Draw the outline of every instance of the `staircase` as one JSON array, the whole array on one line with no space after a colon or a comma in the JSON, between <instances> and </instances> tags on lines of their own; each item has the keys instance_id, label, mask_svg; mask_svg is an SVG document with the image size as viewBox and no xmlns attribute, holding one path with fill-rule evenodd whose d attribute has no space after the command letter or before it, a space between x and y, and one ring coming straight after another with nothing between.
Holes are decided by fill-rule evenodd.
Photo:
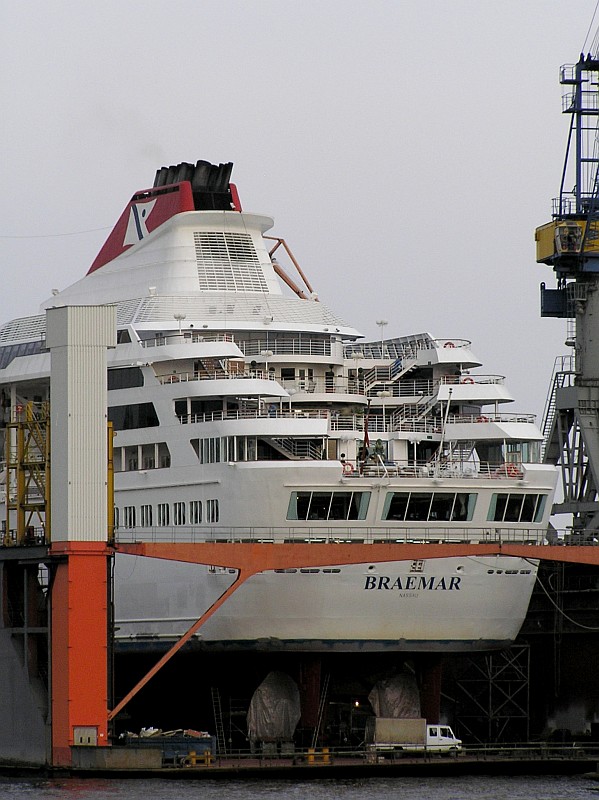
<instances>
[{"instance_id":1,"label":"staircase","mask_svg":"<svg viewBox=\"0 0 599 800\"><path fill-rule=\"evenodd\" d=\"M322 441L317 441L305 439L287 438L270 439L269 441L272 446L292 459L297 460L303 459L316 460L322 460L323 456Z\"/></svg>"},{"instance_id":2,"label":"staircase","mask_svg":"<svg viewBox=\"0 0 599 800\"><path fill-rule=\"evenodd\" d=\"M561 356L556 358L554 365L553 375L543 414L543 419L541 429L543 436L543 446L542 444L543 458L546 455L553 437L556 417L556 401L559 390L565 387L574 385L574 356Z\"/></svg>"},{"instance_id":3,"label":"staircase","mask_svg":"<svg viewBox=\"0 0 599 800\"><path fill-rule=\"evenodd\" d=\"M412 404L406 404L401 406L395 410L391 418L391 430L399 430L404 425L412 423L417 423L427 417L429 413L439 400L436 394L428 397L424 397Z\"/></svg>"}]
</instances>

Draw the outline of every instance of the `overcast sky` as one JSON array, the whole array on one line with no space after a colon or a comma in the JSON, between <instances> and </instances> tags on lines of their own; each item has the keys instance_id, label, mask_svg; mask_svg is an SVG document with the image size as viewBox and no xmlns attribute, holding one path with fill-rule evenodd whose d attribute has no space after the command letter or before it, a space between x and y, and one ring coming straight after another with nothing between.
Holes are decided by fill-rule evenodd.
<instances>
[{"instance_id":1,"label":"overcast sky","mask_svg":"<svg viewBox=\"0 0 599 800\"><path fill-rule=\"evenodd\" d=\"M379 336L376 320L387 318L386 337L428 331L435 336L469 338L487 373L505 375L517 401L512 410L542 412L555 357L565 351L565 321L539 318L539 283L555 284L550 268L535 264L534 228L550 219L552 198L558 193L569 119L561 113L560 64L577 62L591 24L597 0L217 0L73 1L21 0L1 3L0 83L2 104L1 145L4 166L0 192L1 321L38 312L39 303L83 275L133 192L151 186L156 168L184 160L231 161L244 209L274 215L274 234L286 238L322 300L371 339Z\"/></svg>"}]
</instances>

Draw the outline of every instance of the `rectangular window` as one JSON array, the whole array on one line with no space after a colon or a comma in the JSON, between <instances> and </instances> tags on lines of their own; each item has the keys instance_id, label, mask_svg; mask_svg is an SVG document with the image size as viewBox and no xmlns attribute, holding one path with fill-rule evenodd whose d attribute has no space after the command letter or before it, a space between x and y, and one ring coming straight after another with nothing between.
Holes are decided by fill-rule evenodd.
<instances>
[{"instance_id":1,"label":"rectangular window","mask_svg":"<svg viewBox=\"0 0 599 800\"><path fill-rule=\"evenodd\" d=\"M123 471L123 448L119 447L114 447L113 452L113 469L115 473Z\"/></svg>"},{"instance_id":2,"label":"rectangular window","mask_svg":"<svg viewBox=\"0 0 599 800\"><path fill-rule=\"evenodd\" d=\"M521 518L522 507L524 498L522 495L509 494L504 519L507 522L519 522Z\"/></svg>"},{"instance_id":3,"label":"rectangular window","mask_svg":"<svg viewBox=\"0 0 599 800\"><path fill-rule=\"evenodd\" d=\"M328 519L332 496L332 492L313 492L312 494L308 519L313 520L324 520Z\"/></svg>"},{"instance_id":4,"label":"rectangular window","mask_svg":"<svg viewBox=\"0 0 599 800\"><path fill-rule=\"evenodd\" d=\"M206 514L208 523L215 523L219 521L219 503L218 499L208 499L207 502Z\"/></svg>"},{"instance_id":5,"label":"rectangular window","mask_svg":"<svg viewBox=\"0 0 599 800\"><path fill-rule=\"evenodd\" d=\"M196 525L201 524L202 520L202 502L197 500L189 502L189 521L191 525Z\"/></svg>"},{"instance_id":6,"label":"rectangular window","mask_svg":"<svg viewBox=\"0 0 599 800\"><path fill-rule=\"evenodd\" d=\"M542 522L547 495L506 493L498 493L492 495L491 501L487 518L489 521L504 522Z\"/></svg>"},{"instance_id":7,"label":"rectangular window","mask_svg":"<svg viewBox=\"0 0 599 800\"><path fill-rule=\"evenodd\" d=\"M451 519L453 521L469 521L472 519L476 503L477 495L469 493L456 493Z\"/></svg>"},{"instance_id":8,"label":"rectangular window","mask_svg":"<svg viewBox=\"0 0 599 800\"><path fill-rule=\"evenodd\" d=\"M453 506L455 498L455 494L451 493L446 493L434 492L430 508L429 519L435 521L450 521L452 517Z\"/></svg>"},{"instance_id":9,"label":"rectangular window","mask_svg":"<svg viewBox=\"0 0 599 800\"><path fill-rule=\"evenodd\" d=\"M129 430L148 427L154 427L159 425L158 418L154 407L152 403L143 403L141 404L133 404L122 406L112 406L108 408L108 420L112 422L115 430Z\"/></svg>"},{"instance_id":10,"label":"rectangular window","mask_svg":"<svg viewBox=\"0 0 599 800\"><path fill-rule=\"evenodd\" d=\"M138 468L138 447L136 446L125 447L125 459L126 471L136 471Z\"/></svg>"},{"instance_id":11,"label":"rectangular window","mask_svg":"<svg viewBox=\"0 0 599 800\"><path fill-rule=\"evenodd\" d=\"M235 454L235 438L235 436L228 437L228 462L235 462L236 459Z\"/></svg>"},{"instance_id":12,"label":"rectangular window","mask_svg":"<svg viewBox=\"0 0 599 800\"><path fill-rule=\"evenodd\" d=\"M109 391L113 390L140 387L144 386L143 377L143 373L139 367L127 367L125 368L112 368L108 369L107 387Z\"/></svg>"},{"instance_id":13,"label":"rectangular window","mask_svg":"<svg viewBox=\"0 0 599 800\"><path fill-rule=\"evenodd\" d=\"M153 523L152 520L152 505L142 505L140 510L141 512L141 523L142 527L151 527Z\"/></svg>"},{"instance_id":14,"label":"rectangular window","mask_svg":"<svg viewBox=\"0 0 599 800\"><path fill-rule=\"evenodd\" d=\"M387 494L383 511L382 519L390 521L448 521L455 522L468 521L472 519L477 498L477 494L440 492L429 493L415 492L394 492Z\"/></svg>"},{"instance_id":15,"label":"rectangular window","mask_svg":"<svg viewBox=\"0 0 599 800\"><path fill-rule=\"evenodd\" d=\"M165 442L140 445L132 445L122 448L114 448L114 471L136 471L140 469L146 470L155 469L157 464L161 467L170 467L170 456L167 444Z\"/></svg>"},{"instance_id":16,"label":"rectangular window","mask_svg":"<svg viewBox=\"0 0 599 800\"><path fill-rule=\"evenodd\" d=\"M158 443L158 462L161 468L170 468L171 464L170 452L166 443Z\"/></svg>"},{"instance_id":17,"label":"rectangular window","mask_svg":"<svg viewBox=\"0 0 599 800\"><path fill-rule=\"evenodd\" d=\"M175 525L185 525L185 502L175 502L173 505L173 520Z\"/></svg>"},{"instance_id":18,"label":"rectangular window","mask_svg":"<svg viewBox=\"0 0 599 800\"><path fill-rule=\"evenodd\" d=\"M539 494L534 518L534 522L538 523L542 522L543 518L544 510L547 498L547 495L540 495Z\"/></svg>"},{"instance_id":19,"label":"rectangular window","mask_svg":"<svg viewBox=\"0 0 599 800\"><path fill-rule=\"evenodd\" d=\"M291 492L287 515L287 520L359 520L366 519L369 504L370 492L327 492L295 491Z\"/></svg>"},{"instance_id":20,"label":"rectangular window","mask_svg":"<svg viewBox=\"0 0 599 800\"><path fill-rule=\"evenodd\" d=\"M170 523L170 512L168 503L159 503L158 506L158 526L168 526Z\"/></svg>"},{"instance_id":21,"label":"rectangular window","mask_svg":"<svg viewBox=\"0 0 599 800\"><path fill-rule=\"evenodd\" d=\"M413 492L410 496L407 513L407 519L415 521L424 521L428 520L429 513L432 497L431 493L421 493Z\"/></svg>"},{"instance_id":22,"label":"rectangular window","mask_svg":"<svg viewBox=\"0 0 599 800\"><path fill-rule=\"evenodd\" d=\"M405 520L409 497L409 493L405 492L395 492L387 494L383 516L383 520L392 520L401 521Z\"/></svg>"},{"instance_id":23,"label":"rectangular window","mask_svg":"<svg viewBox=\"0 0 599 800\"><path fill-rule=\"evenodd\" d=\"M142 469L147 470L154 469L156 464L155 453L155 444L148 444L146 445L142 445Z\"/></svg>"},{"instance_id":24,"label":"rectangular window","mask_svg":"<svg viewBox=\"0 0 599 800\"><path fill-rule=\"evenodd\" d=\"M124 528L132 528L136 527L136 510L134 506L125 506L123 510L124 514Z\"/></svg>"}]
</instances>

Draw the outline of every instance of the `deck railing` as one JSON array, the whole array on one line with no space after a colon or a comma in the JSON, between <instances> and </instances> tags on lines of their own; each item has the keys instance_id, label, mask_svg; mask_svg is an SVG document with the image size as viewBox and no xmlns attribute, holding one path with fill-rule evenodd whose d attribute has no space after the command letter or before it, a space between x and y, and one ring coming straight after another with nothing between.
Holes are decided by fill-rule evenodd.
<instances>
[{"instance_id":1,"label":"deck railing","mask_svg":"<svg viewBox=\"0 0 599 800\"><path fill-rule=\"evenodd\" d=\"M262 356L265 351L270 351L274 357L283 355L327 357L331 356L331 340L322 338L292 337L278 337L273 339L253 341L238 341L237 344L246 357Z\"/></svg>"},{"instance_id":2,"label":"deck railing","mask_svg":"<svg viewBox=\"0 0 599 800\"><path fill-rule=\"evenodd\" d=\"M156 376L160 383L164 385L185 382L212 380L234 380L238 379L243 380L259 379L268 381L280 385L272 375L263 370L253 370L247 371L227 370L221 369L204 369L201 373L198 371L174 373Z\"/></svg>"},{"instance_id":3,"label":"deck railing","mask_svg":"<svg viewBox=\"0 0 599 800\"><path fill-rule=\"evenodd\" d=\"M278 419L300 419L304 418L319 419L327 419L329 415L328 411L322 409L310 410L298 410L278 407L273 404L272 408L240 409L189 414L177 414L179 421L183 424L190 424L220 421L273 418Z\"/></svg>"},{"instance_id":4,"label":"deck railing","mask_svg":"<svg viewBox=\"0 0 599 800\"><path fill-rule=\"evenodd\" d=\"M157 335L153 338L140 340L141 347L150 348L181 344L218 342L225 342L230 343L234 342L234 335L230 333L202 333L198 331L190 332L186 332L180 333L164 335Z\"/></svg>"},{"instance_id":5,"label":"deck railing","mask_svg":"<svg viewBox=\"0 0 599 800\"><path fill-rule=\"evenodd\" d=\"M325 520L320 526L311 522L303 526L248 526L242 527L188 526L117 528L116 541L122 543L143 541L150 542L196 543L212 542L235 543L251 542L258 543L350 543L393 543L397 544L432 543L511 543L547 544L544 529L516 525L510 528L472 526L457 522L453 528L449 525L432 527L423 522L421 527L413 523L398 523L394 526L360 526L360 522L332 525Z\"/></svg>"}]
</instances>

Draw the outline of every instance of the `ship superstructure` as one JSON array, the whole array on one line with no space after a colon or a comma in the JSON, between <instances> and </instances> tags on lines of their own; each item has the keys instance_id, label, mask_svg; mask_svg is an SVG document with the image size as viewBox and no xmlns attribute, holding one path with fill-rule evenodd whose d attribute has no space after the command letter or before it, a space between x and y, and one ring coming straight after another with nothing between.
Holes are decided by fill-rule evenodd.
<instances>
[{"instance_id":1,"label":"ship superstructure","mask_svg":"<svg viewBox=\"0 0 599 800\"><path fill-rule=\"evenodd\" d=\"M419 334L368 342L320 301L284 240L267 235L273 219L243 211L228 166L201 162L159 169L153 188L135 193L87 275L42 306L116 304L118 345L109 353L108 416L114 428L115 534L119 541L247 541L328 543L495 541L540 541L547 527L556 476L555 467L540 463L541 434L531 415L503 411L512 399L501 376L484 374L468 340ZM526 612L536 573L536 561L499 556L486 558L451 558L267 571L251 578L202 628L195 646L238 649L454 651L500 647L514 640ZM116 641L120 648L159 649L185 631L234 580L234 572L222 568L156 561L120 554L115 567ZM45 314L7 322L0 330L0 382L9 455L14 420L48 401L50 362L45 347ZM6 476L5 544L14 537L16 485L9 469ZM291 274L278 259L287 259L298 274Z\"/></svg>"}]
</instances>

